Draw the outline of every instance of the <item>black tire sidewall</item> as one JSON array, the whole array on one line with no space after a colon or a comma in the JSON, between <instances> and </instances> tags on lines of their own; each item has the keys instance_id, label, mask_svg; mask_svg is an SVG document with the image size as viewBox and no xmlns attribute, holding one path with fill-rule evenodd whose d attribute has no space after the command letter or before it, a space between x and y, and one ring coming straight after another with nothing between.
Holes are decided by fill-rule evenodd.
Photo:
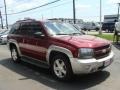
<instances>
[{"instance_id":1,"label":"black tire sidewall","mask_svg":"<svg viewBox=\"0 0 120 90\"><path fill-rule=\"evenodd\" d=\"M20 62L20 58L17 48L15 46L11 48L11 55L12 61L16 63ZM17 54L17 59L15 61L12 56L12 51L14 48Z\"/></svg>"},{"instance_id":2,"label":"black tire sidewall","mask_svg":"<svg viewBox=\"0 0 120 90\"><path fill-rule=\"evenodd\" d=\"M70 80L73 74L72 75L72 70L70 62L65 56L61 55L56 55L58 56L53 57L51 64L51 68L53 76L57 79L63 81L65 81ZM61 78L60 78L55 74L54 69L54 62L58 59L60 59L65 63L66 67L66 72L67 72L65 77Z\"/></svg>"}]
</instances>

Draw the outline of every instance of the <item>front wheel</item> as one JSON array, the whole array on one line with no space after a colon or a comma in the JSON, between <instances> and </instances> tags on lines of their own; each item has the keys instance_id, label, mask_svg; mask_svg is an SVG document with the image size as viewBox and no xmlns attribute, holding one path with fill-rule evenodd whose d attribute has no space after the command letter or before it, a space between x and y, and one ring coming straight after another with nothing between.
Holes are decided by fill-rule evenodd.
<instances>
[{"instance_id":1,"label":"front wheel","mask_svg":"<svg viewBox=\"0 0 120 90\"><path fill-rule=\"evenodd\" d=\"M54 77L60 80L69 80L70 79L72 75L72 71L71 66L69 60L64 56L62 55L58 55L54 57L53 60L51 64L52 70L52 74L53 72Z\"/></svg>"},{"instance_id":2,"label":"front wheel","mask_svg":"<svg viewBox=\"0 0 120 90\"><path fill-rule=\"evenodd\" d=\"M19 55L16 47L12 47L11 50L11 57L14 63L15 62L16 64L16 62L20 62L20 56Z\"/></svg>"}]
</instances>

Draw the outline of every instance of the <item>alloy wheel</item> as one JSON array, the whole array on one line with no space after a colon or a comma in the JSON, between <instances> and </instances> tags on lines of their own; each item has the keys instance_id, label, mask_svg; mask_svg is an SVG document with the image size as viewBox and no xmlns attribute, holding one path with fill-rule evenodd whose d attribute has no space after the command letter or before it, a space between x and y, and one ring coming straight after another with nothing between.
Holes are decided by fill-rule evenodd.
<instances>
[{"instance_id":1,"label":"alloy wheel","mask_svg":"<svg viewBox=\"0 0 120 90\"><path fill-rule=\"evenodd\" d=\"M18 59L17 54L17 53L16 49L12 49L11 52L12 59L15 61Z\"/></svg>"},{"instance_id":2,"label":"alloy wheel","mask_svg":"<svg viewBox=\"0 0 120 90\"><path fill-rule=\"evenodd\" d=\"M54 68L54 71L57 77L62 78L64 78L66 75L67 71L66 70L66 66L63 60L59 59L55 60L53 68Z\"/></svg>"}]
</instances>

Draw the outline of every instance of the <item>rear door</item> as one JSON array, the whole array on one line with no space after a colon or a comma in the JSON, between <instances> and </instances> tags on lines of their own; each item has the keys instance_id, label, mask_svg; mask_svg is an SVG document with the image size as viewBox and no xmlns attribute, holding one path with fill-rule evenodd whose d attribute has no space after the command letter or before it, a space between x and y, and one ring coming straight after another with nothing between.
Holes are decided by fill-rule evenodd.
<instances>
[{"instance_id":1,"label":"rear door","mask_svg":"<svg viewBox=\"0 0 120 90\"><path fill-rule=\"evenodd\" d=\"M44 31L44 29L40 23L35 22L31 22L29 26L28 36L26 42L27 40L26 45L26 55L33 58L40 60L44 60L45 62L46 58L46 54L49 43L49 41Z\"/></svg>"},{"instance_id":2,"label":"rear door","mask_svg":"<svg viewBox=\"0 0 120 90\"><path fill-rule=\"evenodd\" d=\"M22 55L27 56L29 55L29 50L27 46L27 44L29 37L29 29L30 31L29 23L23 22L22 22L20 26L20 36L19 45Z\"/></svg>"}]
</instances>

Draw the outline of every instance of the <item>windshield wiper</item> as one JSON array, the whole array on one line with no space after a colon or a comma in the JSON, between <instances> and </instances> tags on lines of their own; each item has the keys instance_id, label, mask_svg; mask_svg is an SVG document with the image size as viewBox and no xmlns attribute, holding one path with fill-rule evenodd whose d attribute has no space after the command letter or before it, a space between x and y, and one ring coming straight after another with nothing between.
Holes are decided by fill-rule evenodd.
<instances>
[{"instance_id":1,"label":"windshield wiper","mask_svg":"<svg viewBox=\"0 0 120 90\"><path fill-rule=\"evenodd\" d=\"M70 34L58 33L60 34L55 34L58 35L70 35Z\"/></svg>"},{"instance_id":2,"label":"windshield wiper","mask_svg":"<svg viewBox=\"0 0 120 90\"><path fill-rule=\"evenodd\" d=\"M55 35L81 35L81 33L73 33L69 34L59 33Z\"/></svg>"},{"instance_id":3,"label":"windshield wiper","mask_svg":"<svg viewBox=\"0 0 120 90\"><path fill-rule=\"evenodd\" d=\"M73 33L70 35L79 35L77 34L81 35L81 33Z\"/></svg>"}]
</instances>

